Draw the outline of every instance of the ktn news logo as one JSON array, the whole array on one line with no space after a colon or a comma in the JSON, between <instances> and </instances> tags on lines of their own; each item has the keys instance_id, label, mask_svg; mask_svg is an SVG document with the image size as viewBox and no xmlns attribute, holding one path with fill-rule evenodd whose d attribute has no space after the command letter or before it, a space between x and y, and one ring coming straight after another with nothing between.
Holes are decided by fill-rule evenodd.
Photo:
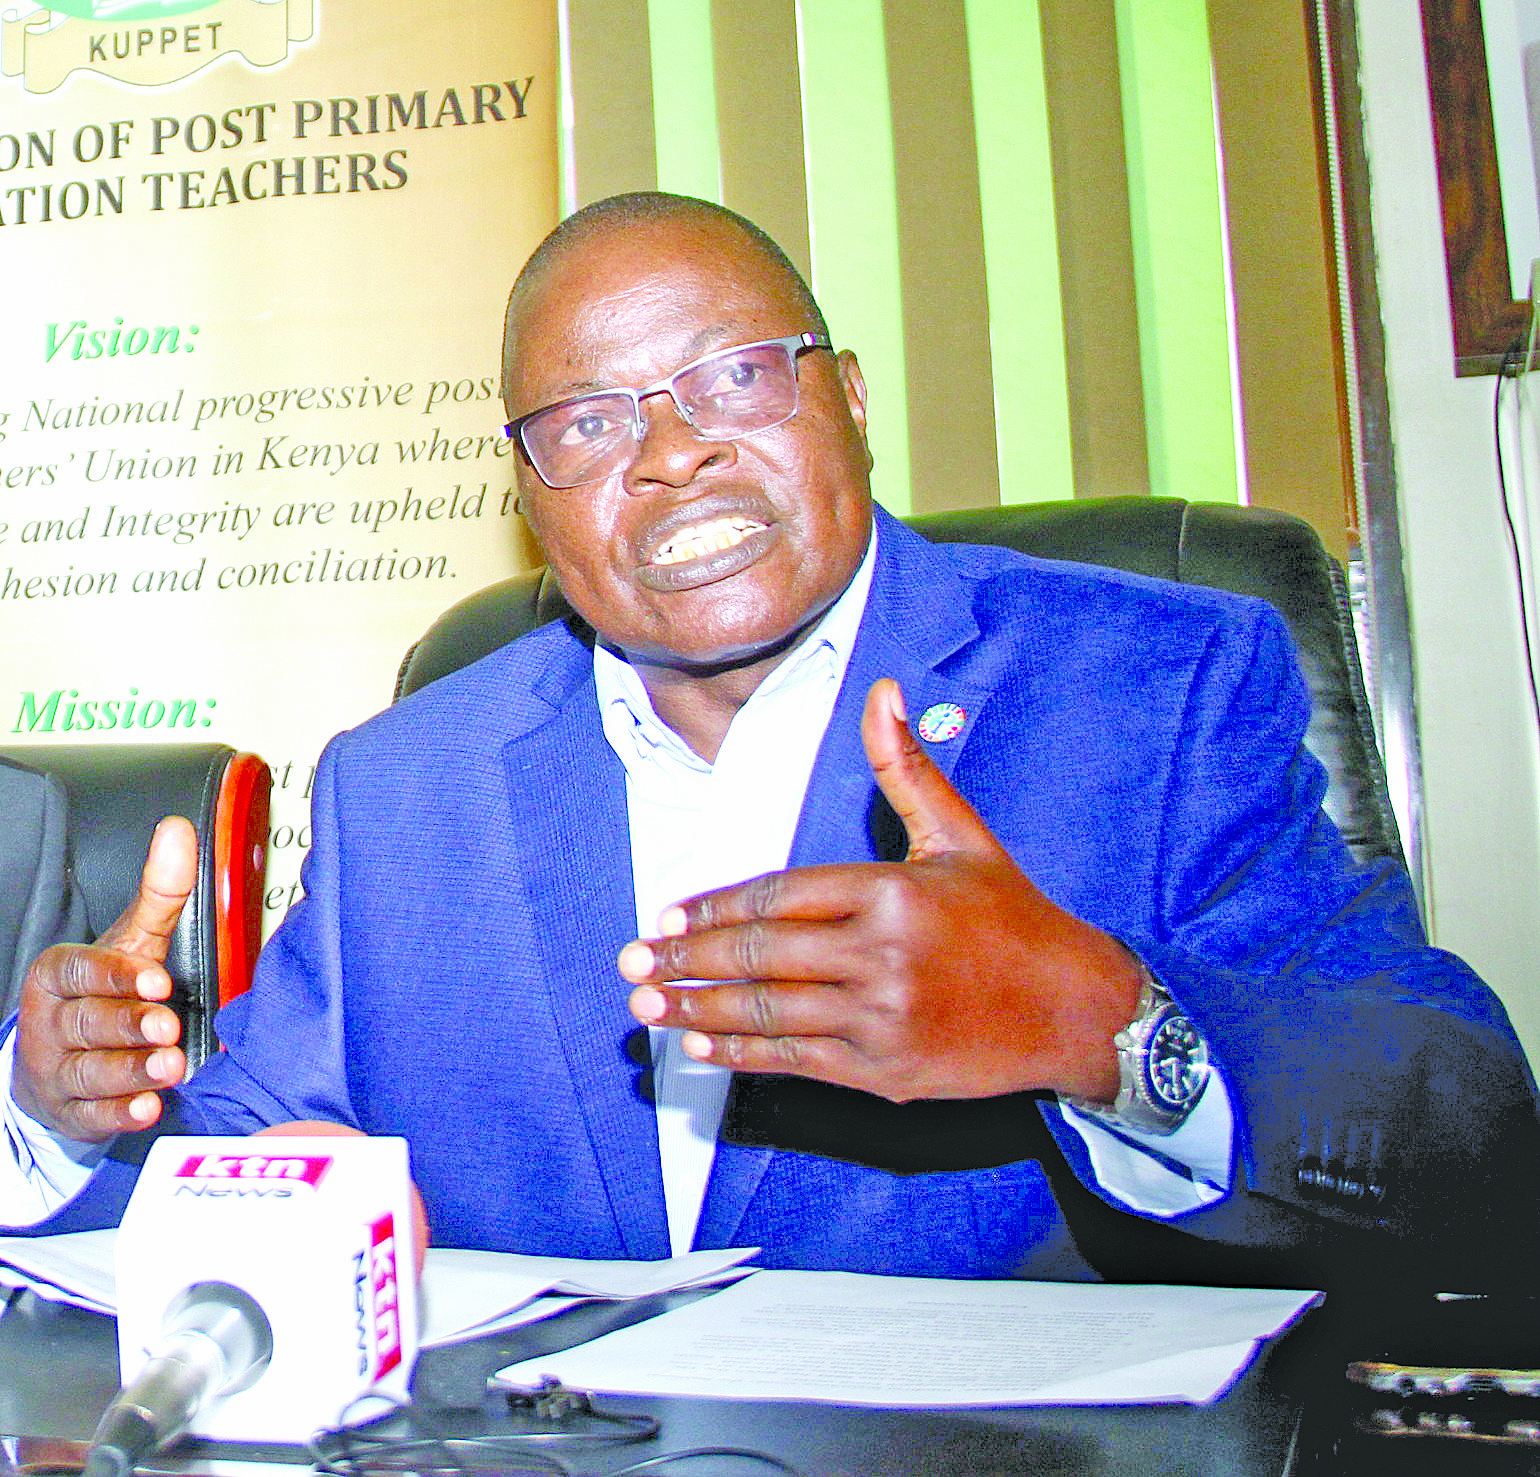
<instances>
[{"instance_id":1,"label":"ktn news logo","mask_svg":"<svg viewBox=\"0 0 1540 1477\"><path fill-rule=\"evenodd\" d=\"M177 1191L188 1187L185 1182L190 1182L205 1190L224 1188L233 1190L286 1186L295 1183L302 1183L313 1189L318 1187L333 1162L331 1156L275 1156L256 1153L189 1155L173 1176Z\"/></svg>"}]
</instances>

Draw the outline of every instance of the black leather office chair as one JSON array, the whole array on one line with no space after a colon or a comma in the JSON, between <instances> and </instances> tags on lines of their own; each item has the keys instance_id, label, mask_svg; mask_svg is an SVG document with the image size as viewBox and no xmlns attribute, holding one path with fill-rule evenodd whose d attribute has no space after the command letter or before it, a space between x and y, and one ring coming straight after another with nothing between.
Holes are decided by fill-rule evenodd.
<instances>
[{"instance_id":1,"label":"black leather office chair","mask_svg":"<svg viewBox=\"0 0 1540 1477\"><path fill-rule=\"evenodd\" d=\"M1330 777L1326 808L1359 859L1404 859L1362 678L1343 573L1307 523L1291 515L1261 508L1191 502L1173 498L1126 497L1020 505L928 515L906 521L932 541L1000 544L1042 557L1098 564L1181 582L1217 587L1266 599L1283 614L1293 634L1314 702L1306 743ZM396 696L400 698L548 620L571 614L548 571L535 571L486 588L446 611L408 653L398 675Z\"/></svg>"},{"instance_id":2,"label":"black leather office chair","mask_svg":"<svg viewBox=\"0 0 1540 1477\"><path fill-rule=\"evenodd\" d=\"M173 982L172 1004L183 1021L182 1043L193 1070L217 1047L211 1020L219 1005L248 988L260 940L271 778L268 766L255 755L218 744L172 745L127 744L80 746L35 745L0 749L6 759L57 775L69 795L71 860L93 938L112 923L134 897L149 840L162 816L179 813L193 822L199 834L199 879L173 937L167 967Z\"/></svg>"}]
</instances>

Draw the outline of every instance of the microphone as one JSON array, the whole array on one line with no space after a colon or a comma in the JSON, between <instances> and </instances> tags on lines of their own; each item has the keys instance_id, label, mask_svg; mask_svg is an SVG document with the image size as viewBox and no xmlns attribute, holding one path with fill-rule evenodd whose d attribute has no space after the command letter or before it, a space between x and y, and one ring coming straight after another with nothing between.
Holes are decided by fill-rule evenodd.
<instances>
[{"instance_id":1,"label":"microphone","mask_svg":"<svg viewBox=\"0 0 1540 1477\"><path fill-rule=\"evenodd\" d=\"M261 1307L243 1290L227 1283L201 1282L189 1287L167 1308L160 1341L139 1374L123 1387L107 1408L92 1439L84 1467L85 1477L126 1477L141 1459L184 1432L211 1399L250 1387L270 1365L273 1349L272 1325Z\"/></svg>"},{"instance_id":2,"label":"microphone","mask_svg":"<svg viewBox=\"0 0 1540 1477\"><path fill-rule=\"evenodd\" d=\"M184 1433L245 1443L304 1442L315 1430L336 1425L344 1409L367 1392L404 1400L417 1342L417 1288L412 1243L415 1234L406 1145L400 1138L291 1136L162 1137L152 1145L116 1237L120 1392L107 1408L93 1440L91 1477L124 1477L136 1458Z\"/></svg>"}]
</instances>

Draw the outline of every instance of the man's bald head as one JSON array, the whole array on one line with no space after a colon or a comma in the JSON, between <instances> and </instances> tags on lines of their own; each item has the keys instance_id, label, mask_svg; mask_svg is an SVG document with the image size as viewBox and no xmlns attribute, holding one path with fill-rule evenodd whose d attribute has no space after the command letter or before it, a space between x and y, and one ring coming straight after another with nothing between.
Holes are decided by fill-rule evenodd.
<instances>
[{"instance_id":1,"label":"man's bald head","mask_svg":"<svg viewBox=\"0 0 1540 1477\"><path fill-rule=\"evenodd\" d=\"M804 285L764 236L729 211L677 196L642 196L603 202L568 221L525 272L510 304L504 392L510 424L559 407L579 407L559 423L561 441L580 452L621 426L629 437L624 455L593 479L562 486L545 482L526 453L515 467L525 516L572 608L613 648L697 693L725 682L738 702L847 586L869 544L872 516L863 380L852 352L831 353ZM721 438L699 432L672 382L686 368L716 375L686 393L728 399L757 385L775 366L726 358L731 351L784 344L794 389L785 415L760 428Z\"/></svg>"},{"instance_id":2,"label":"man's bald head","mask_svg":"<svg viewBox=\"0 0 1540 1477\"><path fill-rule=\"evenodd\" d=\"M772 238L752 221L725 207L706 200L658 191L641 191L612 196L587 205L560 222L532 253L513 285L505 321L504 374L506 384L508 355L513 351L517 307L529 290L536 286L552 264L575 247L584 246L614 232L624 232L627 228L674 222L726 226L763 258L768 273L779 278L818 332L827 334L827 325L813 295L801 273Z\"/></svg>"}]
</instances>

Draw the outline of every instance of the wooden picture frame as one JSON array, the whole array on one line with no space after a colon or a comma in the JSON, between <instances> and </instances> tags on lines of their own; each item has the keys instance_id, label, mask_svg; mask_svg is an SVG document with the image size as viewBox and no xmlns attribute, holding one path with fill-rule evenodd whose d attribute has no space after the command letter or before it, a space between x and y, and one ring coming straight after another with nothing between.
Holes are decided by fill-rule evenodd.
<instances>
[{"instance_id":1,"label":"wooden picture frame","mask_svg":"<svg viewBox=\"0 0 1540 1477\"><path fill-rule=\"evenodd\" d=\"M1503 210L1480 0L1421 0L1454 337L1456 373L1461 376L1497 373L1507 352L1525 337L1530 303L1513 297L1508 246Z\"/></svg>"}]
</instances>

